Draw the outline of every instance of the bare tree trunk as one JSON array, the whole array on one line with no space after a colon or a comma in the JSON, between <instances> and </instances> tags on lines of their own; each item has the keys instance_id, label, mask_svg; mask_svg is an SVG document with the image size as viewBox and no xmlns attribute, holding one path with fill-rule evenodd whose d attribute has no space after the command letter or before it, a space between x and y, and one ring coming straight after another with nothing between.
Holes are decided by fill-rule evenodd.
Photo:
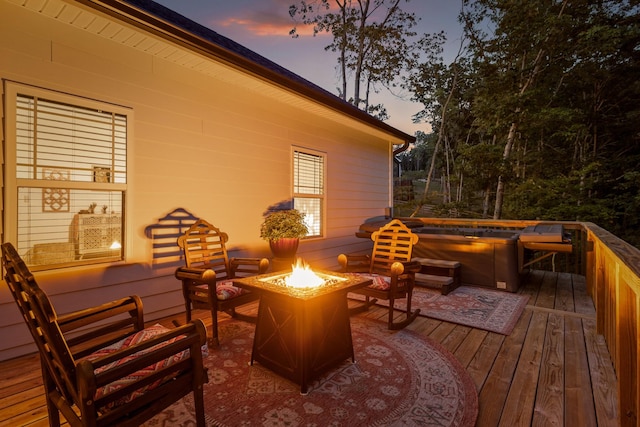
<instances>
[{"instance_id":1,"label":"bare tree trunk","mask_svg":"<svg viewBox=\"0 0 640 427\"><path fill-rule=\"evenodd\" d=\"M370 91L371 81L368 77L367 81L364 107L363 109L364 111L368 111L369 107L369 101Z\"/></svg>"},{"instance_id":2,"label":"bare tree trunk","mask_svg":"<svg viewBox=\"0 0 640 427\"><path fill-rule=\"evenodd\" d=\"M438 137L427 176L423 196L410 216L411 217L415 217L425 203L428 193L433 174L435 163L444 133L446 113L447 108L452 98L457 85L458 74L457 61L463 49L464 42L464 38L462 38L460 44L458 52L452 64L454 68L454 72L452 84L446 100L442 107L442 111L440 127L438 134Z\"/></svg>"},{"instance_id":3,"label":"bare tree trunk","mask_svg":"<svg viewBox=\"0 0 640 427\"><path fill-rule=\"evenodd\" d=\"M504 193L504 181L502 176L499 176L497 185L496 190L496 199L495 203L493 219L500 219L502 209ZM510 127L505 146L503 154L503 160L505 161L509 159L511 151L515 138L517 127L517 123L513 122Z\"/></svg>"},{"instance_id":4,"label":"bare tree trunk","mask_svg":"<svg viewBox=\"0 0 640 427\"><path fill-rule=\"evenodd\" d=\"M490 197L490 188L488 187L484 189L483 208L482 218L487 218L488 216Z\"/></svg>"},{"instance_id":5,"label":"bare tree trunk","mask_svg":"<svg viewBox=\"0 0 640 427\"><path fill-rule=\"evenodd\" d=\"M445 173L442 175L445 180L443 188L444 198L444 203L451 203L451 180L450 157L451 148L450 150L449 138L445 138L444 150L445 154Z\"/></svg>"},{"instance_id":6,"label":"bare tree trunk","mask_svg":"<svg viewBox=\"0 0 640 427\"><path fill-rule=\"evenodd\" d=\"M435 162L443 139L446 114L446 110L453 96L454 91L457 84L457 66L454 75L452 85L446 100L442 108L441 122L437 140L431 160L430 167L427 176L423 196L410 216L415 217L425 203L427 197L435 166Z\"/></svg>"},{"instance_id":7,"label":"bare tree trunk","mask_svg":"<svg viewBox=\"0 0 640 427\"><path fill-rule=\"evenodd\" d=\"M448 203L449 195L449 178L448 157L447 138L445 138L443 146L444 164L441 171L441 182L442 200L444 204Z\"/></svg>"}]
</instances>

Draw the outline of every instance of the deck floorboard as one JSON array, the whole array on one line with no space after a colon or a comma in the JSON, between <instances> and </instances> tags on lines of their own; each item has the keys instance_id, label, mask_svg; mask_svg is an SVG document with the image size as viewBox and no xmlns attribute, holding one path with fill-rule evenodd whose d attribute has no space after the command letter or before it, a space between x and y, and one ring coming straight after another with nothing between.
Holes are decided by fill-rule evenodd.
<instances>
[{"instance_id":1,"label":"deck floorboard","mask_svg":"<svg viewBox=\"0 0 640 427\"><path fill-rule=\"evenodd\" d=\"M529 302L512 333L508 336L423 317L416 319L408 328L440 343L457 357L473 378L479 395L478 427L509 426L618 426L616 381L612 363L603 337L596 334L596 317L591 298L586 294L584 277L570 274L544 271L533 271L525 277L519 293L529 296ZM34 354L0 363L0 426L46 426L48 422L38 359ZM360 315L381 320L386 323L388 311L380 307L372 307L369 311ZM210 322L205 312L197 312L209 327ZM167 318L160 322L170 327L174 318ZM184 316L178 316L177 320L184 323Z\"/></svg>"}]
</instances>

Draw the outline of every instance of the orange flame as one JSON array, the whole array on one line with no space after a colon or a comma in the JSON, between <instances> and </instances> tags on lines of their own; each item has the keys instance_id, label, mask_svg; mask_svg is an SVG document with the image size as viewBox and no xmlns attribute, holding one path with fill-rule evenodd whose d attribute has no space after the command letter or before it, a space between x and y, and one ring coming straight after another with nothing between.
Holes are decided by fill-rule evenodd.
<instances>
[{"instance_id":1,"label":"orange flame","mask_svg":"<svg viewBox=\"0 0 640 427\"><path fill-rule=\"evenodd\" d=\"M284 279L287 286L297 288L313 288L321 286L325 283L325 280L312 271L310 267L302 260L298 257L296 264L292 265L292 274L288 276Z\"/></svg>"}]
</instances>

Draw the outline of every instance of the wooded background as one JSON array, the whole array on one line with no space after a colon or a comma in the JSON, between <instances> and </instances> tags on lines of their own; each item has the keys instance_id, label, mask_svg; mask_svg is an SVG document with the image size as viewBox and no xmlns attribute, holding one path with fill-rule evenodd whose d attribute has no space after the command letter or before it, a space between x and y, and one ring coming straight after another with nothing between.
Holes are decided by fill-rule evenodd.
<instances>
[{"instance_id":1,"label":"wooded background","mask_svg":"<svg viewBox=\"0 0 640 427\"><path fill-rule=\"evenodd\" d=\"M640 245L640 26L638 1L578 0L486 0L462 1L459 19L464 29L461 36L460 51L450 64L442 60L443 33L417 34L413 31L417 17L402 11L404 0L313 0L290 6L291 16L322 31L333 33L333 43L326 48L337 53L342 79L341 97L383 119L387 116L383 105L372 103L373 94L384 88L402 88L425 107L413 119L430 124L433 133L419 133L415 147L399 156L401 180L414 182L414 198L397 204L396 213L419 215L428 204L430 213L451 216L512 219L574 220L594 222L633 244ZM348 95L348 81L353 83L353 95Z\"/></svg>"}]
</instances>

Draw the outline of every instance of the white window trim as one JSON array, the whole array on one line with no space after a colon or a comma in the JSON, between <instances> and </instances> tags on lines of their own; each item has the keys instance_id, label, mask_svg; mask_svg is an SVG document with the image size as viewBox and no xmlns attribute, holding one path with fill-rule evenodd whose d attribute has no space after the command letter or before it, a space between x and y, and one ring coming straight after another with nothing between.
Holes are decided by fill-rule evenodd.
<instances>
[{"instance_id":1,"label":"white window trim","mask_svg":"<svg viewBox=\"0 0 640 427\"><path fill-rule=\"evenodd\" d=\"M123 191L123 204L122 231L124 238L122 245L122 259L110 263L123 263L131 253L132 236L128 226L130 224L132 200L131 194L127 189L132 188L132 149L134 137L133 130L134 117L132 109L108 102L95 100L78 95L74 95L24 84L12 81L5 80L5 100L4 104L5 114L4 138L5 154L4 162L5 168L4 175L0 176L0 184L4 190L3 211L4 218L2 231L4 242L17 242L18 207L17 152L17 129L16 125L17 117L17 109L16 99L19 94L36 96L54 101L91 109L103 110L127 116L127 145L126 149L127 165L127 184L110 183L107 190ZM72 268L85 264L89 265L104 264L104 260L84 263L75 262L68 268ZM65 186L71 188L85 188L82 183L71 183ZM49 270L49 267L39 268L29 267L35 270Z\"/></svg>"},{"instance_id":2,"label":"white window trim","mask_svg":"<svg viewBox=\"0 0 640 427\"><path fill-rule=\"evenodd\" d=\"M307 237L304 240L321 239L326 237L327 217L327 206L326 202L327 198L327 165L328 161L327 157L327 153L320 151L300 146L292 146L290 157L291 159L291 177L292 205L294 205L294 201L296 197L317 197L321 202L321 211L320 234ZM295 152L299 152L320 157L323 159L323 168L322 172L323 176L323 195L317 195L295 192L295 178L294 174L295 166Z\"/></svg>"}]
</instances>

